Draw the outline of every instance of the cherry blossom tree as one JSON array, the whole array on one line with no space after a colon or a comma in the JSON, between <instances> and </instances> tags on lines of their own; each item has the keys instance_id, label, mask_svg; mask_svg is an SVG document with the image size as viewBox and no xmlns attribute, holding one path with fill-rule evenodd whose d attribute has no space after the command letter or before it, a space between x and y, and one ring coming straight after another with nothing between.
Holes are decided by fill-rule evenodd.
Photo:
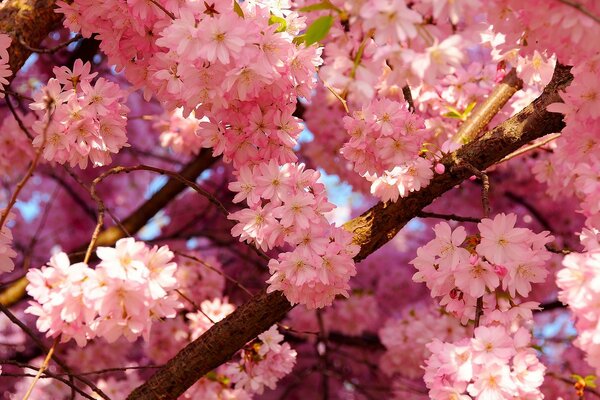
<instances>
[{"instance_id":1,"label":"cherry blossom tree","mask_svg":"<svg viewBox=\"0 0 600 400\"><path fill-rule=\"evenodd\" d=\"M600 397L595 381L600 369L600 49L600 4L592 0L242 0L5 0L0 3L0 386L6 399L353 399L526 400Z\"/></svg>"}]
</instances>

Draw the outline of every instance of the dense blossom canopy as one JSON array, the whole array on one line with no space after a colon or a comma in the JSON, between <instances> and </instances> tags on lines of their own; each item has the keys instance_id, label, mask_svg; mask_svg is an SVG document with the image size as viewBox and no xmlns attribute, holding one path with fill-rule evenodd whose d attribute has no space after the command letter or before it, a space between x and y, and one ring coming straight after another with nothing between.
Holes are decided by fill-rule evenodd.
<instances>
[{"instance_id":1,"label":"dense blossom canopy","mask_svg":"<svg viewBox=\"0 0 600 400\"><path fill-rule=\"evenodd\" d=\"M6 399L346 399L525 400L599 397L595 381L600 371L600 46L600 3L594 0L68 0L5 0L0 5L0 387Z\"/></svg>"}]
</instances>

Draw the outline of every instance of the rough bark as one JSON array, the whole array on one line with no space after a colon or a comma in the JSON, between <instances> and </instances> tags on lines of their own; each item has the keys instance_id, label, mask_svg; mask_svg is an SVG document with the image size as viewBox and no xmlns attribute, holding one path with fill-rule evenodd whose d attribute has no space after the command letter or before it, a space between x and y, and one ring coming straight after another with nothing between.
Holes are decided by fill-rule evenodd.
<instances>
[{"instance_id":1,"label":"rough bark","mask_svg":"<svg viewBox=\"0 0 600 400\"><path fill-rule=\"evenodd\" d=\"M9 64L14 76L32 53L20 43L22 41L34 48L38 48L40 44L47 36L51 31L59 27L63 15L54 12L55 6L55 0L5 0L0 7L0 31L8 34L13 38L9 51Z\"/></svg>"},{"instance_id":2,"label":"rough bark","mask_svg":"<svg viewBox=\"0 0 600 400\"><path fill-rule=\"evenodd\" d=\"M354 260L360 261L393 238L402 227L435 199L473 174L460 165L469 164L482 171L491 166L523 145L544 135L561 131L564 126L562 115L548 112L546 108L549 104L561 101L558 92L566 87L572 79L570 68L558 65L550 84L546 88L541 96L519 113L477 139L443 158L447 173L435 177L427 187L391 204L378 204L360 216L345 224L344 228L354 233L354 242L361 246L361 250ZM128 396L128 400L175 399L205 374L225 362L249 340L254 338L282 318L293 306L278 292L267 294L263 291L241 306L226 318L213 326L203 335L188 345L147 381Z\"/></svg>"}]
</instances>

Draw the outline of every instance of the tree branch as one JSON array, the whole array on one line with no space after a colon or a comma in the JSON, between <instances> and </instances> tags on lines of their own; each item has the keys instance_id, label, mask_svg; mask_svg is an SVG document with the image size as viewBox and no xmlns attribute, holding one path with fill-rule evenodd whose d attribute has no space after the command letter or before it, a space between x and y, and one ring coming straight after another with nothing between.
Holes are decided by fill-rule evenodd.
<instances>
[{"instance_id":1,"label":"tree branch","mask_svg":"<svg viewBox=\"0 0 600 400\"><path fill-rule=\"evenodd\" d=\"M0 7L0 31L9 34L13 39L9 50L9 64L10 68L13 73L12 78L16 75L17 71L22 67L32 52L20 42L24 42L32 47L37 48L50 32L60 26L63 15L55 13L55 0L5 0Z\"/></svg>"},{"instance_id":2,"label":"tree branch","mask_svg":"<svg viewBox=\"0 0 600 400\"><path fill-rule=\"evenodd\" d=\"M137 232L159 211L187 187L185 183L177 179L171 178L163 187L122 222L122 226L129 233L133 234ZM216 159L211 156L211 151L205 149L194 159L189 163L180 171L179 175L188 180L195 180L201 173L212 165ZM0 294L0 303L6 306L10 306L20 300L25 294L25 289L27 285L27 281L24 276ZM96 242L96 246L112 246L118 240L126 236L126 233L118 226L114 226L102 231L98 236ZM75 263L84 259L80 254L79 256L72 257L71 261ZM83 245L81 249L85 250L88 245Z\"/></svg>"},{"instance_id":3,"label":"tree branch","mask_svg":"<svg viewBox=\"0 0 600 400\"><path fill-rule=\"evenodd\" d=\"M562 101L558 93L571 82L570 67L557 65L553 78L540 97L516 115L472 142L445 156L441 161L449 172L435 177L428 186L392 204L378 204L360 216L345 224L343 228L354 233L354 242L362 247L354 261L361 261L393 238L400 229L435 199L473 174L464 168L452 168L457 165L467 163L483 171L530 141L548 134L561 131L564 126L562 114L547 112L546 107L550 104ZM280 320L293 307L280 292L267 293L263 291L237 309L225 319L214 325L203 335L188 345L147 381L128 396L128 400L175 399L200 378L229 359L248 342Z\"/></svg>"}]
</instances>

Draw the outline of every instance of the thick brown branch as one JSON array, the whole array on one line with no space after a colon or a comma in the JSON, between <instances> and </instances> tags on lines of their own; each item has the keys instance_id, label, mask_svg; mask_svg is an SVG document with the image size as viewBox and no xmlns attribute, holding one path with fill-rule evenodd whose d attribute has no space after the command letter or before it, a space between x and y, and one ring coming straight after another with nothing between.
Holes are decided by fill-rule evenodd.
<instances>
[{"instance_id":1,"label":"thick brown branch","mask_svg":"<svg viewBox=\"0 0 600 400\"><path fill-rule=\"evenodd\" d=\"M462 163L467 163L482 171L532 140L548 134L561 131L564 126L562 115L546 111L547 105L561 101L558 91L565 88L573 78L568 67L557 66L553 79L541 96L519 113L493 130L442 159L448 173L436 176L427 187L392 204L378 204L360 216L345 224L344 228L354 233L354 242L362 247L355 260L360 261L393 238L400 229L436 198L468 178L472 174L468 170L453 167ZM263 291L244 304L222 321L212 326L205 334L188 345L147 381L129 395L128 400L175 399L205 374L228 360L244 345L282 318L292 307L279 291L268 294Z\"/></svg>"},{"instance_id":2,"label":"thick brown branch","mask_svg":"<svg viewBox=\"0 0 600 400\"><path fill-rule=\"evenodd\" d=\"M13 78L16 73L23 65L32 52L20 42L26 42L29 46L37 48L52 30L58 27L63 16L54 12L55 6L55 0L5 0L0 7L0 31L9 34L13 39L9 50L9 60L10 68L13 73Z\"/></svg>"}]
</instances>

